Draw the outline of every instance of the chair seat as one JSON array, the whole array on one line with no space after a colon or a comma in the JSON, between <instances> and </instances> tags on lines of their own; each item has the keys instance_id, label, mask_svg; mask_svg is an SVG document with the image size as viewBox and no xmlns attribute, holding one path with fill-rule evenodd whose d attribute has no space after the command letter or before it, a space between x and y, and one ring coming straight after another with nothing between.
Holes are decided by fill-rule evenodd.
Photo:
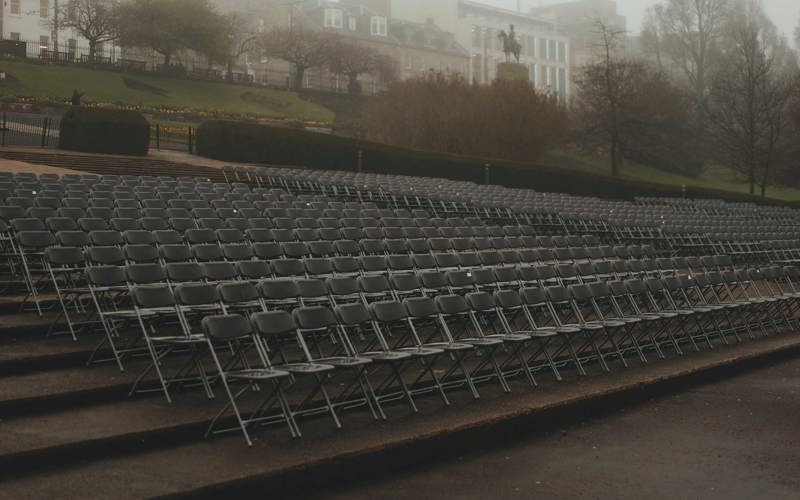
<instances>
[{"instance_id":1,"label":"chair seat","mask_svg":"<svg viewBox=\"0 0 800 500\"><path fill-rule=\"evenodd\" d=\"M491 346L500 345L504 342L499 338L485 337L487 338L469 338L459 339L459 342L463 342L463 343L478 347L486 347Z\"/></svg>"},{"instance_id":2,"label":"chair seat","mask_svg":"<svg viewBox=\"0 0 800 500\"><path fill-rule=\"evenodd\" d=\"M205 336L201 334L193 334L188 336L181 335L171 336L166 336L150 337L151 341L159 343L176 344L176 345L185 344L206 343Z\"/></svg>"},{"instance_id":3,"label":"chair seat","mask_svg":"<svg viewBox=\"0 0 800 500\"><path fill-rule=\"evenodd\" d=\"M361 356L369 359L375 362L394 362L412 358L413 354L409 352L395 351L386 351L384 352L372 352L362 353Z\"/></svg>"},{"instance_id":4,"label":"chair seat","mask_svg":"<svg viewBox=\"0 0 800 500\"><path fill-rule=\"evenodd\" d=\"M373 361L371 359L364 357L331 357L327 358L323 358L316 360L320 363L337 367L349 367L368 365Z\"/></svg>"},{"instance_id":5,"label":"chair seat","mask_svg":"<svg viewBox=\"0 0 800 500\"><path fill-rule=\"evenodd\" d=\"M335 368L330 365L314 363L294 363L290 364L282 365L276 367L276 369L288 371L288 372L300 374L305 373L307 374L325 372L333 370Z\"/></svg>"},{"instance_id":6,"label":"chair seat","mask_svg":"<svg viewBox=\"0 0 800 500\"><path fill-rule=\"evenodd\" d=\"M515 333L497 334L488 335L487 338L495 338L500 340L504 342L516 343L523 342L530 340L531 336L520 332Z\"/></svg>"},{"instance_id":7,"label":"chair seat","mask_svg":"<svg viewBox=\"0 0 800 500\"><path fill-rule=\"evenodd\" d=\"M473 345L459 342L454 342L450 343L446 342L437 343L427 344L428 347L438 348L449 352L471 350L475 347Z\"/></svg>"},{"instance_id":8,"label":"chair seat","mask_svg":"<svg viewBox=\"0 0 800 500\"><path fill-rule=\"evenodd\" d=\"M269 369L252 369L250 370L243 370L231 372L226 372L225 377L230 378L258 381L259 380L266 380L287 377L290 375L288 371Z\"/></svg>"},{"instance_id":9,"label":"chair seat","mask_svg":"<svg viewBox=\"0 0 800 500\"><path fill-rule=\"evenodd\" d=\"M418 357L428 357L438 355L444 352L444 348L426 347L405 347L397 350L403 353L407 353L413 356Z\"/></svg>"}]
</instances>

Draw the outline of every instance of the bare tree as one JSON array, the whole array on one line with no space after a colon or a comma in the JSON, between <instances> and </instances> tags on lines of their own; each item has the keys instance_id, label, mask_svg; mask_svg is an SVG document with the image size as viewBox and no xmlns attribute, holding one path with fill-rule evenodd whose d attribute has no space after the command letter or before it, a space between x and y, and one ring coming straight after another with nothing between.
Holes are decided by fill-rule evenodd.
<instances>
[{"instance_id":1,"label":"bare tree","mask_svg":"<svg viewBox=\"0 0 800 500\"><path fill-rule=\"evenodd\" d=\"M329 46L331 35L323 32L299 26L277 27L259 37L256 43L257 47L264 55L284 60L292 64L295 70L293 85L294 90L301 90L306 70L325 65L329 59Z\"/></svg>"},{"instance_id":2,"label":"bare tree","mask_svg":"<svg viewBox=\"0 0 800 500\"><path fill-rule=\"evenodd\" d=\"M796 87L796 76L789 73L796 70L796 64L787 67L787 62L792 60L787 54L789 50L786 42L776 35L776 31L756 0L741 0L726 30L731 42L723 64L714 77L709 104L710 130L717 154L721 162L745 174L748 180L750 194L754 195L758 185L764 197L775 166L784 155L787 147L785 132L787 128L791 99Z\"/></svg>"},{"instance_id":3,"label":"bare tree","mask_svg":"<svg viewBox=\"0 0 800 500\"><path fill-rule=\"evenodd\" d=\"M618 53L625 32L613 30L603 22L598 20L595 24L596 33L600 41L597 47L598 55L596 61L583 67L577 79L578 95L576 101L576 110L584 140L597 140L597 146L607 147L610 155L611 174L615 176L619 174L623 155L624 132L626 125L628 104L634 101L637 87L634 83L636 78L644 69L644 64L621 58Z\"/></svg>"},{"instance_id":4,"label":"bare tree","mask_svg":"<svg viewBox=\"0 0 800 500\"><path fill-rule=\"evenodd\" d=\"M226 40L221 40L219 46L211 58L226 65L226 77L229 81L233 79L234 68L239 60L242 56L253 51L259 36L256 30L248 19L237 13L232 13L225 16L225 24L222 32Z\"/></svg>"},{"instance_id":5,"label":"bare tree","mask_svg":"<svg viewBox=\"0 0 800 500\"><path fill-rule=\"evenodd\" d=\"M94 61L98 45L116 40L119 36L119 22L115 5L107 0L70 0L65 7L63 3L54 5L54 11L47 23L54 33L62 29L72 29L88 42L89 49L89 59Z\"/></svg>"},{"instance_id":6,"label":"bare tree","mask_svg":"<svg viewBox=\"0 0 800 500\"><path fill-rule=\"evenodd\" d=\"M722 35L722 31L731 4L730 0L663 0L662 3L651 8L643 30L646 33L657 34L659 42L657 46L659 57L665 56L681 69L694 95L698 130L702 131L705 126L705 102L708 94L718 41ZM644 48L652 50L653 44Z\"/></svg>"},{"instance_id":7,"label":"bare tree","mask_svg":"<svg viewBox=\"0 0 800 500\"><path fill-rule=\"evenodd\" d=\"M328 67L332 73L344 76L348 79L348 92L352 94L360 94L362 89L358 79L362 74L372 74L386 80L392 78L392 71L395 66L390 57L384 55L372 48L345 40L339 39L329 44L329 53Z\"/></svg>"}]
</instances>

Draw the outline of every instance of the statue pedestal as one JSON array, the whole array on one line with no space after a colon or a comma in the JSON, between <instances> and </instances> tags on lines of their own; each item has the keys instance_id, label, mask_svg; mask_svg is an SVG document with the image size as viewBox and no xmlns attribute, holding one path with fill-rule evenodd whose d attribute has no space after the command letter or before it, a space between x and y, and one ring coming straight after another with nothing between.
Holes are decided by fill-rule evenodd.
<instances>
[{"instance_id":1,"label":"statue pedestal","mask_svg":"<svg viewBox=\"0 0 800 500\"><path fill-rule=\"evenodd\" d=\"M504 62L497 65L497 80L516 81L523 81L527 82L530 81L529 74L529 70L527 66L518 63L508 62Z\"/></svg>"}]
</instances>

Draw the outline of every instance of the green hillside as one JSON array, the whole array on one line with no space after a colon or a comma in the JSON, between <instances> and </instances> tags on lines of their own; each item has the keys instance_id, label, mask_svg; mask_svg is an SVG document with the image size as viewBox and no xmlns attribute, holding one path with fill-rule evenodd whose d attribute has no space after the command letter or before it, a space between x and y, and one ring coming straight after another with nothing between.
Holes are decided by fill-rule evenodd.
<instances>
[{"instance_id":1,"label":"green hillside","mask_svg":"<svg viewBox=\"0 0 800 500\"><path fill-rule=\"evenodd\" d=\"M706 188L745 194L749 192L749 185L741 175L725 167L708 168L696 177L690 177L668 172L633 162L626 162L622 169L621 177L629 179L668 185ZM608 159L580 154L573 152L555 151L546 154L541 163L547 165L581 171L590 171L596 173L609 173ZM786 201L800 201L800 189L781 186L768 186L766 194L768 198Z\"/></svg>"},{"instance_id":2,"label":"green hillside","mask_svg":"<svg viewBox=\"0 0 800 500\"><path fill-rule=\"evenodd\" d=\"M164 107L208 112L221 111L230 114L248 114L277 119L293 119L331 123L335 114L323 106L303 100L295 93L248 86L187 80L148 75L86 69L81 67L48 65L11 61L1 61L0 69L8 75L5 81L0 82L0 96L21 96L60 101L68 100L75 88L85 93L84 99L91 102L111 103L154 108Z\"/></svg>"}]
</instances>

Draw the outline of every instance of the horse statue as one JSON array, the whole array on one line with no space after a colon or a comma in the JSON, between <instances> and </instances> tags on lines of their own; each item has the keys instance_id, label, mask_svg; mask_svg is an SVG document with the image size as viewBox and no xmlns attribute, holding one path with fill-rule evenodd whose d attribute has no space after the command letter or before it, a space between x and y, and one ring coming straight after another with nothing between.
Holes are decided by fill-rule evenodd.
<instances>
[{"instance_id":1,"label":"horse statue","mask_svg":"<svg viewBox=\"0 0 800 500\"><path fill-rule=\"evenodd\" d=\"M511 62L511 57L513 54L518 64L520 61L520 56L522 48L521 44L517 40L514 25L510 24L510 33L507 33L502 29L497 37L503 39L503 48L507 62Z\"/></svg>"}]
</instances>

